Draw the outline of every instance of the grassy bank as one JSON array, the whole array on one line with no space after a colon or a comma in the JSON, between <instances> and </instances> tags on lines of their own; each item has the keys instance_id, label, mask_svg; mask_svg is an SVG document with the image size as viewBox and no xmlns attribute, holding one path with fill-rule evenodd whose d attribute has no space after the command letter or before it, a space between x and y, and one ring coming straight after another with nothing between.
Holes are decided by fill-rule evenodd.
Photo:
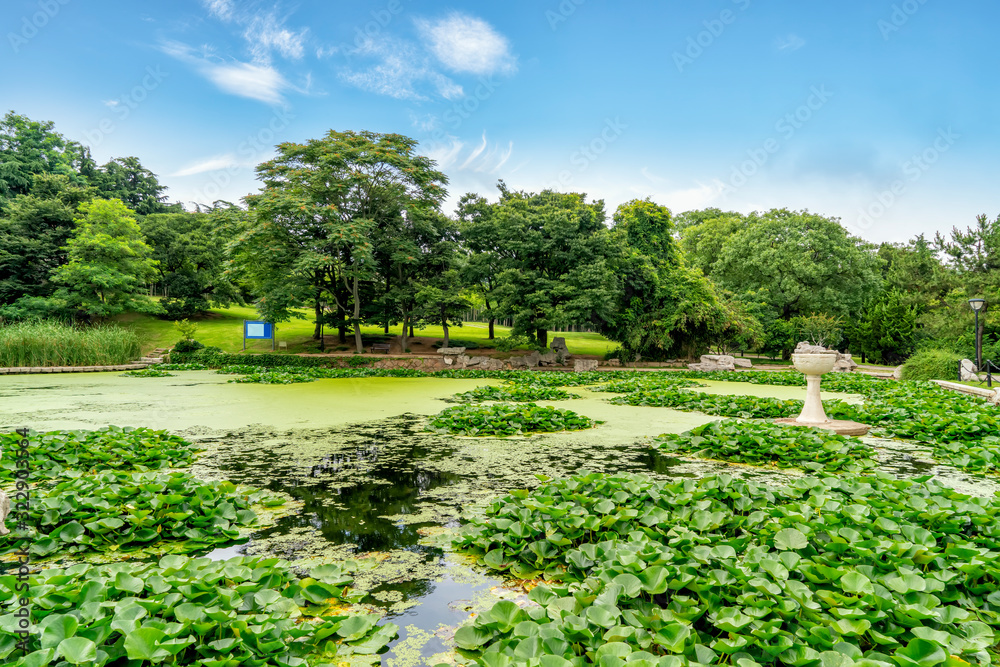
<instances>
[{"instance_id":1,"label":"grassy bank","mask_svg":"<svg viewBox=\"0 0 1000 667\"><path fill-rule=\"evenodd\" d=\"M198 324L196 339L207 346L216 346L228 352L236 352L242 349L241 327L243 319L257 319L257 314L253 308L234 307L225 309L213 309L208 315L190 319ZM135 329L145 343L144 349L172 346L180 337L172 322L145 315L130 314L119 317L117 321ZM277 325L277 340L286 342L289 353L318 352L318 343L312 340L313 321L296 319ZM576 332L549 332L550 340L555 336L565 337L570 353L582 355L603 355L618 346L599 334ZM451 338L456 341L474 341L482 347L489 346L488 327L485 323L470 322L461 327L450 327ZM438 326L417 328L414 333L419 337L443 339L443 329ZM270 351L270 341L248 341L246 349L258 352ZM378 326L362 327L365 334L381 334L384 330ZM336 335L328 333L326 338L327 348L338 346ZM497 337L508 336L509 328L497 326L495 332ZM401 326L390 327L390 336L401 335Z\"/></svg>"},{"instance_id":2,"label":"grassy bank","mask_svg":"<svg viewBox=\"0 0 1000 667\"><path fill-rule=\"evenodd\" d=\"M83 366L119 364L135 360L140 356L141 346L140 335L135 330L118 326L106 326L79 328L52 322L21 322L0 327L0 367Z\"/></svg>"}]
</instances>

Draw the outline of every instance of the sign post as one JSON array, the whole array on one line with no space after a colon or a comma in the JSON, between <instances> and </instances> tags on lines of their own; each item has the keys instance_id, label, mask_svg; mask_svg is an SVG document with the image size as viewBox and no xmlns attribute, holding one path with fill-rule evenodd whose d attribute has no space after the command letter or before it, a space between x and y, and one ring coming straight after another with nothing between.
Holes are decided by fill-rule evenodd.
<instances>
[{"instance_id":1,"label":"sign post","mask_svg":"<svg viewBox=\"0 0 1000 667\"><path fill-rule=\"evenodd\" d=\"M260 339L270 339L272 343L272 351L274 351L275 339L275 328L272 322L261 321L243 320L243 350L246 351L246 343L247 339L253 340Z\"/></svg>"}]
</instances>

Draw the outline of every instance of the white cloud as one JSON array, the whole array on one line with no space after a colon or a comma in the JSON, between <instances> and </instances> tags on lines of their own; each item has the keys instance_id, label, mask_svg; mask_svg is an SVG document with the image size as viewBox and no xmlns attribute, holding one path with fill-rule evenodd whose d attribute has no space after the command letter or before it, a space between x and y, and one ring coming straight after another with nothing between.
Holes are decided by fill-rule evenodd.
<instances>
[{"instance_id":1,"label":"white cloud","mask_svg":"<svg viewBox=\"0 0 1000 667\"><path fill-rule=\"evenodd\" d=\"M427 83L434 88L439 96L450 99L461 97L464 91L461 86L432 68L413 45L404 41L387 38L368 38L352 52L353 56L366 57L376 59L377 63L365 69L341 71L340 77L346 82L368 91L401 99L423 100L428 98L417 89Z\"/></svg>"},{"instance_id":2,"label":"white cloud","mask_svg":"<svg viewBox=\"0 0 1000 667\"><path fill-rule=\"evenodd\" d=\"M210 14L222 20L231 20L234 12L233 0L205 0L204 3Z\"/></svg>"},{"instance_id":3,"label":"white cloud","mask_svg":"<svg viewBox=\"0 0 1000 667\"><path fill-rule=\"evenodd\" d=\"M806 43L804 39L793 33L791 33L786 36L777 38L775 42L776 48L781 51L793 52L803 47Z\"/></svg>"},{"instance_id":4,"label":"white cloud","mask_svg":"<svg viewBox=\"0 0 1000 667\"><path fill-rule=\"evenodd\" d=\"M281 74L270 65L231 61L217 61L211 58L211 54L197 55L191 47L179 42L165 42L159 47L165 53L191 65L202 75L224 92L272 104L283 103L283 91L291 87Z\"/></svg>"},{"instance_id":5,"label":"white cloud","mask_svg":"<svg viewBox=\"0 0 1000 667\"><path fill-rule=\"evenodd\" d=\"M438 21L416 20L417 27L425 41L428 49L445 67L453 71L482 75L497 73L513 73L516 69L516 59L510 52L509 43L505 37L497 32L486 21L464 14L455 12Z\"/></svg>"},{"instance_id":6,"label":"white cloud","mask_svg":"<svg viewBox=\"0 0 1000 667\"><path fill-rule=\"evenodd\" d=\"M286 58L298 60L302 58L307 29L295 33L287 28L271 13L270 15L256 16L249 20L249 24L244 31L244 37L247 41L256 60L267 60L271 51L275 50Z\"/></svg>"},{"instance_id":7,"label":"white cloud","mask_svg":"<svg viewBox=\"0 0 1000 667\"><path fill-rule=\"evenodd\" d=\"M463 153L467 145L453 136L449 136L446 142L432 144L427 151L427 156L435 160L439 169L451 169L456 172L470 172L495 174L510 158L513 152L513 142L508 142L506 148L497 143L491 146L484 131L480 143L467 154Z\"/></svg>"},{"instance_id":8,"label":"white cloud","mask_svg":"<svg viewBox=\"0 0 1000 667\"><path fill-rule=\"evenodd\" d=\"M169 175L173 177L182 177L195 175L229 168L239 166L239 162L233 154L225 154L206 158L190 164Z\"/></svg>"}]
</instances>

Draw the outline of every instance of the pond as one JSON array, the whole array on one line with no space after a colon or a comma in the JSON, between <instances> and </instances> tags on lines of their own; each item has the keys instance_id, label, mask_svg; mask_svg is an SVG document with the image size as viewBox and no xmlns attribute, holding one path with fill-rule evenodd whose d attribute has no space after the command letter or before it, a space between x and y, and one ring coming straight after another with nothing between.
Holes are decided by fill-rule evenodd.
<instances>
[{"instance_id":1,"label":"pond","mask_svg":"<svg viewBox=\"0 0 1000 667\"><path fill-rule=\"evenodd\" d=\"M401 626L400 636L382 662L390 667L418 664L445 649L449 634L477 608L517 593L450 551L441 533L458 526L463 515L479 511L487 501L511 489L536 487L539 475L566 476L584 469L601 472L644 472L659 478L694 476L733 466L668 458L650 450L646 438L668 432L678 433L717 418L662 408L611 405L608 394L569 387L583 399L539 404L563 406L606 423L587 431L508 439L455 437L423 431L424 419L450 405L441 399L496 381L434 378L325 379L299 385L228 384L229 377L206 371L188 371L169 378L131 378L112 373L11 376L0 378L0 425L6 430L27 426L38 431L116 425L166 429L190 439L205 449L192 471L204 479L227 479L290 495L296 511L252 535L247 542L211 552L213 559L240 555L279 555L301 569L329 561L360 560L356 586L369 594L366 601ZM701 391L803 399L806 388L715 382ZM747 466L735 466L741 476L778 475ZM889 455L887 463L909 460L913 452L903 449ZM832 392L823 398L859 399Z\"/></svg>"}]
</instances>

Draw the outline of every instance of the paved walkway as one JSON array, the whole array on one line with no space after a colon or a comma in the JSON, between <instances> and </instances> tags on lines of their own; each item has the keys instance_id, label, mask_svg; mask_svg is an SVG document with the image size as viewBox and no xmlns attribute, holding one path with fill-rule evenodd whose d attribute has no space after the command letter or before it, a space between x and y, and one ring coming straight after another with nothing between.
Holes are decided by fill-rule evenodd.
<instances>
[{"instance_id":1,"label":"paved walkway","mask_svg":"<svg viewBox=\"0 0 1000 667\"><path fill-rule=\"evenodd\" d=\"M144 369L150 364L144 363L103 366L33 367L0 367L0 375L51 373L88 372L98 372L140 370Z\"/></svg>"}]
</instances>

